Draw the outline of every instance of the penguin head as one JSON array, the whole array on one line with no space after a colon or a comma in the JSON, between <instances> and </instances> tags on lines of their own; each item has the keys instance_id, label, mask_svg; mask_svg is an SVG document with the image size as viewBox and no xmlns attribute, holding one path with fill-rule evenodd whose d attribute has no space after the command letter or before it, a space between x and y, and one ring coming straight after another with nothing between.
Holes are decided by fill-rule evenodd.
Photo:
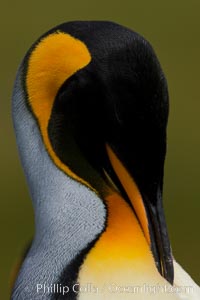
<instances>
[{"instance_id":1,"label":"penguin head","mask_svg":"<svg viewBox=\"0 0 200 300\"><path fill-rule=\"evenodd\" d=\"M27 112L34 120L32 132L37 128L39 132L37 138L41 139L52 165L66 176L80 185L84 186L99 198L103 200L106 195L118 191L135 211L155 259L155 263L159 271L169 282L173 282L173 268L171 252L162 205L163 172L166 149L166 131L168 115L168 93L166 80L153 48L143 37L133 31L112 22L90 21L83 22L77 21L60 25L43 35L31 48L25 57L20 70L20 80ZM16 103L18 90L15 89L13 104L14 108L14 116L18 109ZM140 202L135 204L133 190L142 196ZM19 128L20 116L16 119L17 136L21 135ZM22 161L27 142L27 137L21 151ZM38 172L46 167L43 163L37 166ZM24 137L19 137L20 141L21 144ZM25 169L31 167L26 163Z\"/></svg>"}]
</instances>

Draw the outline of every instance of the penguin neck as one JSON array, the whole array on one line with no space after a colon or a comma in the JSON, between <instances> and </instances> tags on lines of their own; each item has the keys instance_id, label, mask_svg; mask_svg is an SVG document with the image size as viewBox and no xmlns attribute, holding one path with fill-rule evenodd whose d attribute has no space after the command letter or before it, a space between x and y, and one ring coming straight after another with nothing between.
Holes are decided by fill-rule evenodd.
<instances>
[{"instance_id":1,"label":"penguin neck","mask_svg":"<svg viewBox=\"0 0 200 300\"><path fill-rule=\"evenodd\" d=\"M21 76L19 71L14 90L12 110L13 108L13 118L19 152L25 174L29 188L34 208L35 216L35 234L31 248L25 259L15 286L15 290L17 294L19 285L24 285L24 289L20 288L21 293L29 293L21 295L21 298L25 299L31 298L35 293L36 285L41 283L52 284L58 282L59 278L63 271L91 242L97 238L104 228L106 214L104 205L95 193L69 177L55 166L45 149L37 123L27 106L25 94L23 91Z\"/></svg>"},{"instance_id":2,"label":"penguin neck","mask_svg":"<svg viewBox=\"0 0 200 300\"><path fill-rule=\"evenodd\" d=\"M150 248L135 214L129 205L119 194L115 193L105 198L107 206L108 214L106 230L105 230L86 257L79 273L78 281L81 286L87 286L87 283L92 283L92 286L96 287L103 292L104 299L111 299L109 300L121 299L123 293L123 299L135 299L139 300L144 299L150 299L152 295L148 292L143 295L144 291L142 289L146 286L155 286L169 287L170 285L160 274L157 269ZM128 286L133 288L137 286L141 291L137 294L128 293L126 289ZM99 298L93 292L92 298L88 297L88 294L80 294L79 300L94 299ZM154 295L157 300L169 298L159 291ZM119 293L118 287L122 288ZM176 297L172 297L172 299L176 299Z\"/></svg>"}]
</instances>

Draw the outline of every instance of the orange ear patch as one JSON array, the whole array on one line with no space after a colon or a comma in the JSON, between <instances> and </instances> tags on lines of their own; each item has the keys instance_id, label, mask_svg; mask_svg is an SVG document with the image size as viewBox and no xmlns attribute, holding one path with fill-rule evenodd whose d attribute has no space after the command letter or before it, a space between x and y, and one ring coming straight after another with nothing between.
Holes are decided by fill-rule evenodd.
<instances>
[{"instance_id":1,"label":"orange ear patch","mask_svg":"<svg viewBox=\"0 0 200 300\"><path fill-rule=\"evenodd\" d=\"M89 51L84 43L68 34L58 31L43 38L35 48L29 58L26 79L26 84L29 102L33 112L38 121L41 133L46 149L56 165L59 168L71 177L88 186L91 188L89 184L75 174L64 164L60 160L57 156L52 147L48 135L48 124L55 99L56 96L59 89L66 80L76 72L90 63L91 57Z\"/></svg>"}]
</instances>

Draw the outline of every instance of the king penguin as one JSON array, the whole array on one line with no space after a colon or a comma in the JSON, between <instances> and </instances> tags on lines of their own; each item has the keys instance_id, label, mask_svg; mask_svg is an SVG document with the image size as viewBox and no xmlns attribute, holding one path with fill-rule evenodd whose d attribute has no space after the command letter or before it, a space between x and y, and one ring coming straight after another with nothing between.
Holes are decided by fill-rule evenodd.
<instances>
[{"instance_id":1,"label":"king penguin","mask_svg":"<svg viewBox=\"0 0 200 300\"><path fill-rule=\"evenodd\" d=\"M11 296L13 300L46 300L50 299L91 300L140 300L153 299L157 300L200 299L200 289L190 277L176 262L173 258L164 215L162 200L164 164L166 149L166 131L168 116L168 92L166 80L153 48L144 38L134 31L112 22L102 21L74 21L59 25L41 36L28 51L18 70L13 93L12 110L17 143L22 164L30 191L35 214L35 234L31 245L18 274Z\"/></svg>"}]
</instances>

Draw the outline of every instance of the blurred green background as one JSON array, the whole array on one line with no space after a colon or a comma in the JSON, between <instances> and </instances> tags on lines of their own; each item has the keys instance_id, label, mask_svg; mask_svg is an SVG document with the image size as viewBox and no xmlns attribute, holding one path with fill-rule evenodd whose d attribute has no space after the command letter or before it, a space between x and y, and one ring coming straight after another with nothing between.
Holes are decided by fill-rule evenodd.
<instances>
[{"instance_id":1,"label":"blurred green background","mask_svg":"<svg viewBox=\"0 0 200 300\"><path fill-rule=\"evenodd\" d=\"M157 0L149 1L126 1L108 0L95 1L89 0L57 1L23 1L1 2L0 20L1 24L0 47L1 51L0 94L0 132L1 138L0 157L1 161L0 200L0 234L1 238L0 255L0 299L9 299L9 278L12 268L24 247L30 239L33 233L33 215L31 203L23 173L19 162L12 125L10 108L12 88L17 68L23 56L32 43L43 33L52 27L60 23L71 20L84 20L99 19L112 20L127 26L142 34L151 42L155 49L167 77L171 102L168 132L168 151L166 165L164 199L167 221L173 249L176 258L199 284L200 282L200 265L199 261L200 245L200 198L200 181L200 137L199 133L200 125L200 20L200 0L180 1L161 1Z\"/></svg>"}]
</instances>

